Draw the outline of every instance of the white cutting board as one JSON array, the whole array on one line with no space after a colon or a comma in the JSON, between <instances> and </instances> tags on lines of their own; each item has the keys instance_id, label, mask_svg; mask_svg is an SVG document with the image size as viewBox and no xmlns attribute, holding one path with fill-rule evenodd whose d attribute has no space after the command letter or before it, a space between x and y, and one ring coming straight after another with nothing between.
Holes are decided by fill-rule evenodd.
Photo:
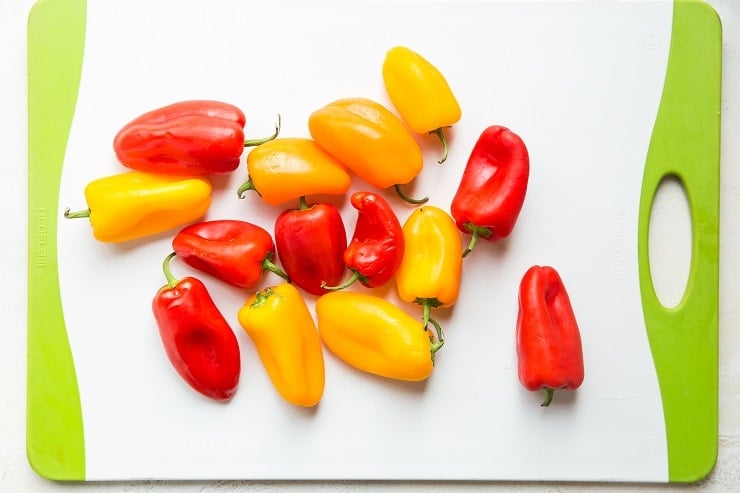
<instances>
[{"instance_id":1,"label":"white cutting board","mask_svg":"<svg viewBox=\"0 0 740 493\"><path fill-rule=\"evenodd\" d=\"M29 459L40 475L60 479L472 479L622 481L689 481L705 475L714 463L716 412L716 296L702 287L708 348L707 393L694 398L711 421L702 446L692 450L669 447L665 404L646 327L646 266L640 262L641 215L645 211L643 178L665 83L674 24L673 2L533 2L331 1L294 2L49 0L38 3L29 20L30 118ZM180 380L165 357L149 304L164 280L160 267L175 231L118 246L94 241L87 221L62 221L63 208L84 209L83 187L92 179L124 171L112 151L112 138L122 125L144 111L183 99L210 98L230 102L245 110L249 136L269 134L278 112L282 115L282 136L308 136L307 117L315 109L340 97L365 96L390 106L379 71L386 50L400 43L420 52L443 71L461 103L463 118L450 132L450 155L444 166L435 163L440 151L435 137L420 137L427 164L408 193L432 197L430 202L447 210L471 148L481 131L490 124L506 125L521 136L530 150L531 172L528 194L514 234L501 244L481 243L465 261L460 302L438 316L448 336L430 380L419 384L394 382L354 371L326 351L326 392L320 405L312 411L286 405L273 389L251 343L236 321L236 313L248 294L173 262L175 276L200 276L237 334L243 355L241 384L235 398L226 405L203 399ZM519 279L532 264L554 265L564 279L582 332L586 379L576 392L560 391L549 409L538 406L542 395L525 391L518 382L514 337ZM214 178L214 202L206 218L241 218L271 229L281 207L264 206L256 194L237 200L236 189L246 177L245 165L231 175ZM717 228L713 188L696 193L710 199L708 215L694 217L694 235L712 242ZM347 200L339 201L350 237L356 213ZM710 155L700 164L713 177L720 163ZM719 38L692 40L718 53ZM714 26L709 9L699 6L699 21ZM389 195L402 220L412 211ZM78 40L77 49L67 60L58 53ZM47 135L62 146L51 160ZM700 465L678 463L700 454ZM709 274L716 272L716 258L709 255ZM379 293L398 303L392 288ZM280 280L267 274L262 287ZM420 317L418 306L401 305ZM692 369L690 357L679 367ZM368 188L356 179L353 189Z\"/></svg>"}]
</instances>

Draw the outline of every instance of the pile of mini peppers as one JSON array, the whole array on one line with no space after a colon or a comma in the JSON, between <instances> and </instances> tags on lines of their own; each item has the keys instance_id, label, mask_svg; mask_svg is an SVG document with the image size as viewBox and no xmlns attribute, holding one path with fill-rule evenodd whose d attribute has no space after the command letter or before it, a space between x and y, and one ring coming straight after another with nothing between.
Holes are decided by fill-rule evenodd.
<instances>
[{"instance_id":1,"label":"pile of mini peppers","mask_svg":"<svg viewBox=\"0 0 740 493\"><path fill-rule=\"evenodd\" d=\"M232 104L209 100L182 101L146 112L123 126L112 141L116 157L129 171L91 181L84 191L88 209L64 212L65 218L89 217L94 238L102 242L123 242L177 230L161 268L167 283L154 294L152 310L167 358L185 383L207 398L228 402L238 389L242 360L238 339L201 280L192 276L176 279L170 265L175 258L207 276L249 292L236 317L255 348L276 392L288 403L304 407L316 406L322 398L325 382L323 346L353 368L382 377L406 381L426 380L433 371L436 354L444 344L444 332L432 311L454 307L460 293L464 260L481 238L494 243L510 236L524 204L529 176L529 155L523 140L510 129L495 124L484 129L470 153L449 211L408 196L402 189L423 171L423 154L415 135L437 135L443 147L440 165L447 160L449 144L445 132L461 119L461 108L445 77L432 63L405 46L389 49L382 65L382 76L389 98L400 117L376 101L361 97L334 100L310 114L307 122L311 138L280 136L280 115L274 133L264 138L244 139L245 114ZM544 406L550 405L555 389L577 389L584 379L580 333L562 279L553 267L536 265L527 270L520 283L516 341L519 379L527 390L545 392ZM203 219L211 204L210 175L235 172L247 147L252 148L246 157L247 178L236 192L239 199L254 191L267 206L278 206L273 235L261 226L239 219ZM350 241L339 210L330 202L309 203L307 196L343 196L350 190L354 176L369 188L350 194L350 205L358 212ZM402 302L422 307L419 318L373 291L393 283ZM392 187L402 202L414 207L403 224L381 191ZM280 282L258 290L266 271L280 277ZM314 320L303 293L316 297ZM471 237L463 247L463 235ZM357 283L366 289L352 290Z\"/></svg>"}]
</instances>

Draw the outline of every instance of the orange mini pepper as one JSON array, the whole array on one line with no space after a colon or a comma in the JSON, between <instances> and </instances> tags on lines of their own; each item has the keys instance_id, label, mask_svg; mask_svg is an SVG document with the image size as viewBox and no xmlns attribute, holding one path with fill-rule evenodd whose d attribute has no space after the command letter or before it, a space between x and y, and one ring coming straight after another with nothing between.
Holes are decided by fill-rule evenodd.
<instances>
[{"instance_id":1,"label":"orange mini pepper","mask_svg":"<svg viewBox=\"0 0 740 493\"><path fill-rule=\"evenodd\" d=\"M367 183L380 189L385 189L393 186L404 200L414 203L426 202L426 199L417 200L406 197L400 189L400 185L409 183L421 172L423 165L423 155L419 145L400 119L382 105L369 99L357 97L337 100L313 112L309 118L309 130L316 143Z\"/></svg>"},{"instance_id":2,"label":"orange mini pepper","mask_svg":"<svg viewBox=\"0 0 740 493\"><path fill-rule=\"evenodd\" d=\"M256 190L267 204L276 205L307 195L318 194L341 195L348 191L351 184L351 177L344 166L310 139L302 138L278 138L255 147L247 156L247 166L249 178L237 191L240 199L247 190Z\"/></svg>"},{"instance_id":3,"label":"orange mini pepper","mask_svg":"<svg viewBox=\"0 0 740 493\"><path fill-rule=\"evenodd\" d=\"M420 381L429 377L433 369L433 353L439 348L431 342L421 322L387 300L370 294L345 291L334 291L322 296L317 300L316 307L320 337L326 346L339 358L349 365L362 371L388 378L409 381Z\"/></svg>"},{"instance_id":4,"label":"orange mini pepper","mask_svg":"<svg viewBox=\"0 0 740 493\"><path fill-rule=\"evenodd\" d=\"M438 69L418 53L404 46L397 46L388 51L382 67L383 80L389 97L403 119L413 131L419 134L435 133L440 139L444 148L444 153L439 163L446 161L448 150L447 141L443 130L459 121L461 114L460 106L446 79Z\"/></svg>"},{"instance_id":5,"label":"orange mini pepper","mask_svg":"<svg viewBox=\"0 0 740 493\"><path fill-rule=\"evenodd\" d=\"M310 407L317 405L323 395L325 380L324 362L321 343L316 326L306 304L297 288L287 282L276 286L267 288L249 297L238 313L238 320L253 342L264 366L276 390L288 402L297 406Z\"/></svg>"}]
</instances>

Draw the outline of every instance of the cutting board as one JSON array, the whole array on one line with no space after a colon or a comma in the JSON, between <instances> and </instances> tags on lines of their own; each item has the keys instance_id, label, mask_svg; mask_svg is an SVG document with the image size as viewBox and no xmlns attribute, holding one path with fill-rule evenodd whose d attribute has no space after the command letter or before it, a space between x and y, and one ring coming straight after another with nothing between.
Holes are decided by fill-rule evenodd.
<instances>
[{"instance_id":1,"label":"cutting board","mask_svg":"<svg viewBox=\"0 0 740 493\"><path fill-rule=\"evenodd\" d=\"M717 451L718 223L721 26L713 9L697 1L354 1L273 2L141 0L42 0L33 7L28 24L29 100L29 267L27 448L30 463L41 476L59 480L180 479L429 479L687 482L702 478L713 468ZM116 161L111 140L121 125L145 111L183 99L219 99L240 106L247 115L246 133L253 136L270 133L277 114L283 118L281 136L308 136L307 117L313 110L340 97L365 96L393 108L383 88L380 68L386 51L396 45L410 46L442 70L461 103L463 117L449 132L450 154L443 166L436 163L440 150L435 136L418 136L426 165L407 193L430 196L430 203L448 210L465 162L481 130L491 124L508 126L525 140L532 160L528 194L514 233L501 243L482 242L465 261L460 302L437 313L447 336L431 377L424 383L396 382L355 371L326 351L326 392L315 410L295 409L278 397L235 314L250 293L227 286L175 260L175 276L200 276L237 335L244 360L238 394L227 404L212 402L189 389L167 362L150 309L153 294L165 283L160 266L175 231L119 245L94 241L87 220L63 220L64 208L85 209L83 190L88 181L126 170ZM518 382L515 343L518 283L526 268L536 264L554 265L566 284L582 334L586 377L578 391L558 391L550 408L540 407L541 395L524 390ZM691 262L685 294L675 307L661 306L652 283L648 243L651 206L659 185L665 178L678 179L686 193L691 223ZM247 176L243 162L238 172L213 178L214 200L206 219L238 218L271 228L282 207L267 206L255 193L240 201L235 190ZM357 214L345 198L336 199L350 236ZM400 302L392 286L377 292L420 318L420 307ZM387 194L402 222L413 210ZM259 288L280 281L267 275ZM369 187L355 178L352 191ZM304 296L312 311L316 298Z\"/></svg>"}]
</instances>

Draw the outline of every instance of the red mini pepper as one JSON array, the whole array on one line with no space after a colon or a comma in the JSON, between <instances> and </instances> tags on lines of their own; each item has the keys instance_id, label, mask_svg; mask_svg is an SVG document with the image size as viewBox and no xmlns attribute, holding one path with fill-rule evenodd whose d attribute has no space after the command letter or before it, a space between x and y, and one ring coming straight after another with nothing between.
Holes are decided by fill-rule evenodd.
<instances>
[{"instance_id":1,"label":"red mini pepper","mask_svg":"<svg viewBox=\"0 0 740 493\"><path fill-rule=\"evenodd\" d=\"M532 266L525 274L520 282L517 328L518 375L523 386L530 391L545 390L545 399L541 406L548 406L552 400L555 389L576 389L582 384L584 377L584 368L580 333L567 292L557 271L550 266Z\"/></svg>"},{"instance_id":2,"label":"red mini pepper","mask_svg":"<svg viewBox=\"0 0 740 493\"><path fill-rule=\"evenodd\" d=\"M527 148L519 136L507 128L500 126L490 126L483 131L476 143L469 157L458 188L451 204L451 213L460 231L473 235L469 244L462 256L468 256L480 237L493 242L507 237L511 232L520 213L526 193L529 174L529 158Z\"/></svg>"},{"instance_id":3,"label":"red mini pepper","mask_svg":"<svg viewBox=\"0 0 740 493\"><path fill-rule=\"evenodd\" d=\"M237 220L211 220L190 225L179 231L172 241L172 247L179 257L191 266L235 286L243 288L252 288L260 282L264 271L268 270L288 281L289 277L273 262L275 255L275 247L271 236L264 228L248 222Z\"/></svg>"},{"instance_id":4,"label":"red mini pepper","mask_svg":"<svg viewBox=\"0 0 740 493\"><path fill-rule=\"evenodd\" d=\"M220 101L200 100L190 100L174 103L145 113L126 124L115 136L113 146L117 157L123 165L137 170L158 173L195 176L231 172L238 168L244 147L254 146L276 137L279 130L279 123L274 135L263 139L245 140L244 135L245 115L238 107Z\"/></svg>"},{"instance_id":5,"label":"red mini pepper","mask_svg":"<svg viewBox=\"0 0 740 493\"><path fill-rule=\"evenodd\" d=\"M335 285L342 279L345 269L343 254L347 247L346 233L339 210L331 204L321 203L308 206L304 197L300 197L300 209L288 209L279 214L275 223L275 240L278 254L285 270L295 285L314 295L325 294L322 285Z\"/></svg>"},{"instance_id":6,"label":"red mini pepper","mask_svg":"<svg viewBox=\"0 0 740 493\"><path fill-rule=\"evenodd\" d=\"M363 191L354 193L351 197L351 204L359 211L354 233L351 241L343 256L345 264L353 273L350 279L338 286L324 286L324 289L335 290L343 289L358 281L364 286L374 288L386 284L393 276L397 270L403 257L405 243L401 225L393 210L385 199L377 193Z\"/></svg>"},{"instance_id":7,"label":"red mini pepper","mask_svg":"<svg viewBox=\"0 0 740 493\"><path fill-rule=\"evenodd\" d=\"M165 258L163 269L167 282L157 293L153 300L152 309L167 356L177 372L193 389L208 397L218 400L228 400L235 394L238 385L240 373L240 352L237 339L229 325L214 303L204 284L196 278L188 277L178 280L174 278L169 267L169 262L176 254L172 253Z\"/></svg>"}]
</instances>

